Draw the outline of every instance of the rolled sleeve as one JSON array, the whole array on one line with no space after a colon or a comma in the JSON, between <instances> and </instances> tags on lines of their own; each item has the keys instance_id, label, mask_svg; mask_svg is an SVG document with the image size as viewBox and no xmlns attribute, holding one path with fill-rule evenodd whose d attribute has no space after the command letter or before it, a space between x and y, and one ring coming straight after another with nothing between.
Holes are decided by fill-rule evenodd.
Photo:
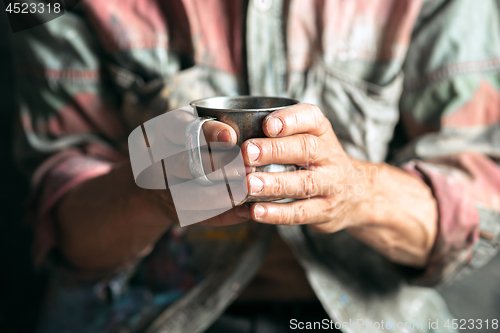
<instances>
[{"instance_id":1,"label":"rolled sleeve","mask_svg":"<svg viewBox=\"0 0 500 333\"><path fill-rule=\"evenodd\" d=\"M399 152L393 163L424 180L432 190L438 206L438 233L424 273L417 282L427 285L446 284L482 266L498 252L498 231L500 227L500 170L496 162L499 158L500 90L500 35L495 27L500 27L500 14L498 1L490 0L476 2L460 1L426 2L417 21L403 69L405 76L404 88L400 101L402 122L409 140L407 147Z\"/></svg>"},{"instance_id":2,"label":"rolled sleeve","mask_svg":"<svg viewBox=\"0 0 500 333\"><path fill-rule=\"evenodd\" d=\"M500 226L498 222L500 218L496 201L500 193L500 188L497 183L500 178L500 171L495 163L485 156L474 153L464 153L456 155L427 161L412 160L401 168L424 180L432 190L438 206L438 230L435 243L423 274L415 282L425 285L439 285L448 283L484 265L497 253L499 248Z\"/></svg>"},{"instance_id":3,"label":"rolled sleeve","mask_svg":"<svg viewBox=\"0 0 500 333\"><path fill-rule=\"evenodd\" d=\"M55 244L55 233L56 227L54 221L53 211L55 207L64 196L74 187L92 178L108 173L112 166L111 162L84 155L75 149L62 152L53 156L44 162L35 172L32 186L33 190L30 207L29 222L33 227L35 231L35 241L33 249L34 260L36 265L42 264L50 250Z\"/></svg>"},{"instance_id":4,"label":"rolled sleeve","mask_svg":"<svg viewBox=\"0 0 500 333\"><path fill-rule=\"evenodd\" d=\"M64 196L76 186L90 179L107 173L116 162L123 160L126 153L125 145L126 129L121 118L113 88L103 69L102 50L84 16L76 8L63 16L39 26L20 32L13 42L16 77L16 89L19 112L19 125L16 129L14 141L14 154L19 166L31 180L31 197L29 202L28 221L35 229L34 260L37 265L42 264L56 242L55 208Z\"/></svg>"}]
</instances>

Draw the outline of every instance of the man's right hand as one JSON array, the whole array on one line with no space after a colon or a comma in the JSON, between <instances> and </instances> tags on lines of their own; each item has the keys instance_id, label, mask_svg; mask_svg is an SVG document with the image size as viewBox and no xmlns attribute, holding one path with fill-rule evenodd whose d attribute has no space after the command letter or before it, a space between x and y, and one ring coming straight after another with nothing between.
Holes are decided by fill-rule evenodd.
<instances>
[{"instance_id":1,"label":"man's right hand","mask_svg":"<svg viewBox=\"0 0 500 333\"><path fill-rule=\"evenodd\" d=\"M114 165L109 173L89 180L75 187L61 200L54 213L58 226L58 246L64 256L75 266L82 269L101 269L112 268L132 262L149 254L160 237L172 224L177 223L176 209L169 190L154 190L142 189L135 184L130 162ZM214 208L214 200L209 201L209 206L205 207L206 198L217 198L218 189L214 187L201 188L197 186L198 191L194 191L185 201L175 202L179 209L189 209L202 212ZM227 149L235 146L236 134L230 126L216 121L209 121L202 126L207 141L227 143ZM194 119L194 115L187 113L179 114L173 120L165 124L165 136L172 144L184 146L184 131L186 123ZM249 218L249 208L243 205L231 209L221 214L200 223L206 225L225 225L246 222ZM165 168L180 180L191 179L186 157L179 156L175 159L167 159ZM229 177L243 183L244 175L229 171ZM220 177L216 171L212 176L216 178Z\"/></svg>"},{"instance_id":2,"label":"man's right hand","mask_svg":"<svg viewBox=\"0 0 500 333\"><path fill-rule=\"evenodd\" d=\"M191 113L180 110L175 110L159 117L156 124L156 131L162 133L156 133L155 137L161 136L162 150L170 156L163 159L169 185L180 185L175 193L175 206L178 214L182 214L186 221L186 215L189 223L195 223L200 221L204 225L222 225L218 223L236 224L246 221L249 217L248 207L244 206L230 208L241 203L246 196L247 192L243 185L247 172L242 157L240 163L236 158L240 151L240 147L236 146L237 136L232 127L224 123L213 120L203 123L203 131L205 141L209 143L210 155L206 148L201 150L203 166L207 176L214 184L210 186L203 186L196 182L192 181L187 153L185 149L185 130L189 122L193 121L196 117ZM231 192L231 203L228 196L228 186ZM176 154L168 154L170 152L181 152ZM230 209L224 213L219 213L219 212ZM213 215L213 218L206 218Z\"/></svg>"}]
</instances>

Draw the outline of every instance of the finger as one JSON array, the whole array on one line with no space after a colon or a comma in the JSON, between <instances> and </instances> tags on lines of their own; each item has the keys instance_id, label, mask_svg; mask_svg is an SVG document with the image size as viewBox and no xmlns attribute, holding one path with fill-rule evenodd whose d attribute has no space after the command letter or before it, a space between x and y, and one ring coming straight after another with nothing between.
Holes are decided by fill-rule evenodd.
<instances>
[{"instance_id":1,"label":"finger","mask_svg":"<svg viewBox=\"0 0 500 333\"><path fill-rule=\"evenodd\" d=\"M322 141L316 136L308 134L297 134L292 136L280 138L263 138L247 140L242 146L242 150L245 163L250 166L256 166L272 164L290 164L305 165L325 162L328 158L325 149L322 149Z\"/></svg>"},{"instance_id":2,"label":"finger","mask_svg":"<svg viewBox=\"0 0 500 333\"><path fill-rule=\"evenodd\" d=\"M331 126L330 123L317 106L310 104L299 104L275 111L266 117L263 122L263 130L267 137L274 137L278 136L282 137L300 133L307 133L318 136L325 134Z\"/></svg>"},{"instance_id":3,"label":"finger","mask_svg":"<svg viewBox=\"0 0 500 333\"><path fill-rule=\"evenodd\" d=\"M241 203L246 196L246 190L243 186L241 181L230 182L226 184L226 182L220 182L210 186L203 186L194 181L176 181L174 177L169 177L168 181L176 211L208 211L216 209L228 210Z\"/></svg>"},{"instance_id":4,"label":"finger","mask_svg":"<svg viewBox=\"0 0 500 333\"><path fill-rule=\"evenodd\" d=\"M213 151L209 154L204 155L210 157L210 167L206 165L208 161L204 161L204 169L206 174L209 179L214 181L225 180L225 181L232 180L241 180L245 178L246 174L246 169L241 152L239 147L235 146L233 149L225 151Z\"/></svg>"},{"instance_id":5,"label":"finger","mask_svg":"<svg viewBox=\"0 0 500 333\"><path fill-rule=\"evenodd\" d=\"M212 151L209 153L205 146L201 148L203 167L205 173L210 180L217 181L243 179L246 174L246 169L239 148L233 146L233 149L225 151ZM189 167L189 162L187 153L184 151L170 156L164 159L165 171L170 175L183 179L193 179Z\"/></svg>"},{"instance_id":6,"label":"finger","mask_svg":"<svg viewBox=\"0 0 500 333\"><path fill-rule=\"evenodd\" d=\"M317 223L322 223L330 220L332 206L324 199L317 197L315 198L295 201L290 203L260 203L252 205L250 209L250 216L254 221L267 224L284 225L297 225Z\"/></svg>"},{"instance_id":7,"label":"finger","mask_svg":"<svg viewBox=\"0 0 500 333\"><path fill-rule=\"evenodd\" d=\"M188 123L195 119L197 116L184 111L175 111L166 115L168 116L163 118L162 127L163 134L169 141L181 146L185 146L185 131ZM224 148L232 148L236 143L237 139L236 134L233 128L227 124L213 120L204 123L202 127L206 142L216 142L225 143Z\"/></svg>"},{"instance_id":8,"label":"finger","mask_svg":"<svg viewBox=\"0 0 500 333\"><path fill-rule=\"evenodd\" d=\"M248 221L250 218L250 211L248 205L241 205L243 206L236 207L226 212L201 222L200 221L200 225L217 227L226 226L242 223Z\"/></svg>"},{"instance_id":9,"label":"finger","mask_svg":"<svg viewBox=\"0 0 500 333\"><path fill-rule=\"evenodd\" d=\"M215 147L219 147L223 149L231 148L235 146L237 139L236 133L232 127L224 123L217 121L213 120L204 123L202 127L206 142L210 143L215 142L221 143L218 145L212 145Z\"/></svg>"},{"instance_id":10,"label":"finger","mask_svg":"<svg viewBox=\"0 0 500 333\"><path fill-rule=\"evenodd\" d=\"M249 194L255 197L286 198L307 198L324 195L328 195L328 186L323 187L323 182L319 177L319 173L313 171L301 170L300 171L268 173L264 172L252 173L247 176L245 184Z\"/></svg>"}]
</instances>

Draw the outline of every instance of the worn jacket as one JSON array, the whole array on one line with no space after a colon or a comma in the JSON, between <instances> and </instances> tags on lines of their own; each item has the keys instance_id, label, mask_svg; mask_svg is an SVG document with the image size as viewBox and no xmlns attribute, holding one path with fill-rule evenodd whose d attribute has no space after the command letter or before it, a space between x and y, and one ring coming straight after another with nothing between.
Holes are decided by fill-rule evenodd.
<instances>
[{"instance_id":1,"label":"worn jacket","mask_svg":"<svg viewBox=\"0 0 500 333\"><path fill-rule=\"evenodd\" d=\"M433 289L420 286L444 284L484 265L499 249L500 215L500 171L497 162L500 157L500 4L493 0L309 0L204 0L82 0L72 11L45 24L14 35L20 127L16 135L16 158L33 183L29 218L36 231L34 250L36 263L52 266L53 278L39 327L40 332L135 332L150 327L149 332L201 332L233 301L258 269L273 233L277 230L294 251L320 301L334 321L346 322L359 320L422 323L424 328L399 328L395 331L430 331L427 321L449 317L443 302ZM147 258L112 272L81 272L64 262L54 249L55 231L53 210L62 197L76 185L109 171L113 164L128 159L126 137L136 126L166 111L188 105L193 100L211 96L240 94L286 96L318 105L332 124L334 131L348 154L358 159L376 162L388 161L425 180L438 202L439 230L429 262L424 271L410 274L343 232L323 236L301 227L278 227L241 225L217 229L205 227L170 228ZM344 325L344 332L379 332L376 327ZM106 276L97 283L89 282L92 276Z\"/></svg>"}]
</instances>

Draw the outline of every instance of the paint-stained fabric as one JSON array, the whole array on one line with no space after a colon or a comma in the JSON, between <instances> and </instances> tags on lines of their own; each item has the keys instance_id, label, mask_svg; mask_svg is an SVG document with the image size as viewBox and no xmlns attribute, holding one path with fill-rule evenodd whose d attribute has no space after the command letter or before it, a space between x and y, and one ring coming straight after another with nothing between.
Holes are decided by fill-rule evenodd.
<instances>
[{"instance_id":1,"label":"paint-stained fabric","mask_svg":"<svg viewBox=\"0 0 500 333\"><path fill-rule=\"evenodd\" d=\"M249 0L206 0L82 0L74 10L41 26L17 33L14 40L20 121L15 150L18 161L32 181L31 220L36 231L34 257L39 264L49 261L54 268L54 277L39 331L108 332L135 331L146 326L164 308L174 317L164 325L189 333L203 330L229 302L255 271L262 259L267 233L245 225L215 231L208 228L171 229L158 243L154 252L140 262L116 272L77 272L53 258L55 228L52 213L59 200L76 185L107 172L116 163L127 158L126 136L132 129L164 111L188 105L192 100L211 96L248 94L287 96L318 105L330 121L346 152L356 158L379 163L387 159L423 180L430 186L438 203L439 231L428 266L417 278L418 283L433 285L448 282L485 264L498 251L500 227L500 172L497 162L500 157L500 14L498 1L440 0ZM331 317L339 322L360 319L423 322L448 316L444 305L433 290L409 285L386 260L342 232L334 235L316 235L300 227L277 228L305 268L309 281ZM402 150L389 148L399 118L410 141ZM377 297L367 298L351 285L366 286L356 272L365 272ZM107 275L97 285L82 276ZM228 280L238 287L228 294ZM364 264L373 266L372 271L358 268ZM375 328L359 330L355 332L379 332ZM188 308L180 304L189 297Z\"/></svg>"}]
</instances>

